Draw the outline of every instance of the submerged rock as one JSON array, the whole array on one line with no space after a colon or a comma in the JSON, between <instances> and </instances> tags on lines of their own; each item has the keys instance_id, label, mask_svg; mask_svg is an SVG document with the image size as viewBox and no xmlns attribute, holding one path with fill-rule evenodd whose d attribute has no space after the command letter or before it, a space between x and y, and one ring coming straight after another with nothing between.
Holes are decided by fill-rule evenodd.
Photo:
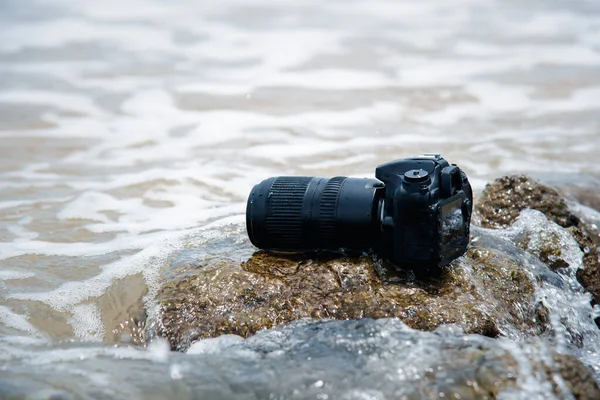
<instances>
[{"instance_id":1,"label":"submerged rock","mask_svg":"<svg viewBox=\"0 0 600 400\"><path fill-rule=\"evenodd\" d=\"M0 338L0 356L11 360L10 367L0 373L0 398L35 399L108 398L131 399L267 399L339 399L343 400L374 399L436 400L445 399L565 399L591 400L600 398L598 387L586 368L574 357L553 351L538 340L518 343L507 339L492 339L479 335L465 335L456 327L444 326L431 333L411 329L397 319L364 319L347 321L325 321L303 320L260 332L245 340L238 336L223 336L194 343L187 354L167 351L156 342L145 348L88 343L64 342L61 354L41 340L33 343ZM36 374L31 374L33 361Z\"/></svg>"},{"instance_id":2,"label":"submerged rock","mask_svg":"<svg viewBox=\"0 0 600 400\"><path fill-rule=\"evenodd\" d=\"M484 227L493 228L505 228L511 225L519 216L522 211L529 208L542 212L549 220L570 231L572 237L577 243L582 253L582 261L580 265L571 257L567 260L562 253L564 252L564 238L560 238L557 229L542 229L532 223L531 228L538 231L517 244L536 255L551 268L555 269L572 267L576 269L577 279L586 290L592 294L592 304L600 304L600 262L598 249L590 233L594 232L594 227L588 226L570 209L564 197L559 194L556 190L525 176L507 176L498 179L487 185L476 205L476 221ZM533 246L531 240L537 241Z\"/></svg>"},{"instance_id":3,"label":"submerged rock","mask_svg":"<svg viewBox=\"0 0 600 400\"><path fill-rule=\"evenodd\" d=\"M523 343L519 345L507 339L494 340L478 335L465 335L457 326L444 326L431 333L413 330L397 319L364 319L348 321L299 321L267 331L263 331L246 340L223 337L195 344L190 350L190 354L218 357L233 353L244 354L246 365L260 359L268 375L271 368L277 368L276 376L284 376L286 384L274 392L282 398L338 398L342 399L385 398L414 400L447 398L451 399L544 398L591 400L599 398L600 392L588 369L573 356L553 352L538 343Z\"/></svg>"}]
</instances>

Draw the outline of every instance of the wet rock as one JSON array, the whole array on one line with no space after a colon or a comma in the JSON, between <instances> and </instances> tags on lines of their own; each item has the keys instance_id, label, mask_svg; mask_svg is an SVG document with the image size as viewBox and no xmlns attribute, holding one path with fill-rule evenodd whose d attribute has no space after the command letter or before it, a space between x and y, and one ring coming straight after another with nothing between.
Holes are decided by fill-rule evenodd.
<instances>
[{"instance_id":1,"label":"wet rock","mask_svg":"<svg viewBox=\"0 0 600 400\"><path fill-rule=\"evenodd\" d=\"M569 206L571 210L580 220L579 228L584 230L585 235L590 238L596 247L600 247L600 211L585 205L576 201L569 201ZM597 196L599 203L600 201L600 191L598 191Z\"/></svg>"},{"instance_id":2,"label":"wet rock","mask_svg":"<svg viewBox=\"0 0 600 400\"><path fill-rule=\"evenodd\" d=\"M168 339L173 349L185 351L194 340L228 334L234 334L247 337L262 329L269 328L306 317L318 319L347 319L397 317L413 328L431 331L443 324L453 323L468 333L477 333L491 337L515 331L526 336L538 334L545 330L547 322L542 304L537 304L532 279L519 264L501 252L473 246L452 268L445 269L440 277L422 282L409 273L398 274L370 256L333 258L322 255L307 259L305 255L288 256L259 252L241 264L231 262L195 271L195 275L179 279L166 284L158 294L162 310L156 333Z\"/></svg>"},{"instance_id":3,"label":"wet rock","mask_svg":"<svg viewBox=\"0 0 600 400\"><path fill-rule=\"evenodd\" d=\"M483 226L489 228L505 228L511 225L517 218L522 210L528 208L540 211L546 215L548 219L563 227L577 226L578 218L570 212L564 198L554 189L544 185L524 175L502 177L487 185L476 205L476 213L480 219L479 223Z\"/></svg>"},{"instance_id":4,"label":"wet rock","mask_svg":"<svg viewBox=\"0 0 600 400\"><path fill-rule=\"evenodd\" d=\"M588 235L584 234L582 230L575 227L570 229L575 239L579 244L583 252L583 262L584 268L577 270L577 279L585 289L591 293L593 297L593 301L592 304L600 304L600 263L598 249L594 244ZM597 321L600 327L600 320Z\"/></svg>"},{"instance_id":5,"label":"wet rock","mask_svg":"<svg viewBox=\"0 0 600 400\"><path fill-rule=\"evenodd\" d=\"M600 389L591 371L576 358L574 356L566 354L555 354L553 358L554 362L552 366L545 369L551 376L558 375L563 379L566 384L568 391L578 400L595 400L600 399ZM555 393L560 394L565 394L561 388L557 384L554 378L552 381Z\"/></svg>"},{"instance_id":6,"label":"wet rock","mask_svg":"<svg viewBox=\"0 0 600 400\"><path fill-rule=\"evenodd\" d=\"M246 340L225 336L196 343L190 349L189 354L219 358L231 353L244 354L247 359L245 365L258 358L264 363L262 370L269 371L275 363L278 376L286 376L286 383L280 396L287 399L286 392L302 385L303 391L299 398L392 398L412 400L445 398L452 399L549 398L588 400L600 398L600 391L589 370L576 357L556 353L538 342L518 344L505 339L493 340L477 335L466 335L456 326L445 325L432 332L414 331L396 319L364 319L347 321L299 321L259 333Z\"/></svg>"},{"instance_id":7,"label":"wet rock","mask_svg":"<svg viewBox=\"0 0 600 400\"><path fill-rule=\"evenodd\" d=\"M568 228L583 254L582 266L577 270L577 279L586 290L592 294L594 304L600 303L600 265L598 249L589 233L595 228L586 226L585 222L569 209L567 202L556 190L525 176L507 176L498 179L487 185L476 205L476 221L484 227L493 228L505 228L511 225L519 216L522 210L529 208L540 211L550 220L562 227ZM561 247L553 243L558 237L552 238L552 233L542 233L545 237L541 246L536 246L535 254L551 268L567 268L571 264L560 256ZM526 243L521 243L522 247L531 250L530 246Z\"/></svg>"},{"instance_id":8,"label":"wet rock","mask_svg":"<svg viewBox=\"0 0 600 400\"><path fill-rule=\"evenodd\" d=\"M519 218L510 227L498 232L498 235L508 239L519 247L534 255L551 269L555 271L568 268L575 270L583 268L582 259L583 254L579 244L573 236L570 230L565 229L553 222L547 219L544 214L536 210L527 209L522 211Z\"/></svg>"},{"instance_id":9,"label":"wet rock","mask_svg":"<svg viewBox=\"0 0 600 400\"><path fill-rule=\"evenodd\" d=\"M62 344L60 354L43 340L34 343L0 337L0 354L10 358L10 366L0 373L0 398L19 399L253 399L403 399L407 400L474 399L596 399L600 398L597 387L585 366L571 356L558 355L540 340L517 342L505 339L492 339L479 335L464 335L460 329L446 325L431 333L411 329L397 319L363 319L346 321L302 320L260 332L245 340L238 336L225 336L194 343L187 354L163 351L161 345L145 349L133 346L116 346L95 342L68 341Z\"/></svg>"}]
</instances>

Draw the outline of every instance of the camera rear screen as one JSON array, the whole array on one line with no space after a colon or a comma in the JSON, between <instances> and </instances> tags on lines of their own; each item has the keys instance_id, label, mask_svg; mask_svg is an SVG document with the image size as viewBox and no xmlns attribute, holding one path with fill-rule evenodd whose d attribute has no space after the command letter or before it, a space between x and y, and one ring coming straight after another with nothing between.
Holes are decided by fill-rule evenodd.
<instances>
[{"instance_id":1,"label":"camera rear screen","mask_svg":"<svg viewBox=\"0 0 600 400\"><path fill-rule=\"evenodd\" d=\"M453 243L453 241L463 239L464 235L464 219L462 213L462 205L463 199L459 198L441 207L441 245L446 246Z\"/></svg>"}]
</instances>

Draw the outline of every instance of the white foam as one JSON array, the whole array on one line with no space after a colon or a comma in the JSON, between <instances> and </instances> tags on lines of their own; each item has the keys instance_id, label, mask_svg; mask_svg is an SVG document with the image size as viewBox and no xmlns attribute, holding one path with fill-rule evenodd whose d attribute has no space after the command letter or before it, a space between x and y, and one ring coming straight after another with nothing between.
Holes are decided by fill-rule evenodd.
<instances>
[{"instance_id":1,"label":"white foam","mask_svg":"<svg viewBox=\"0 0 600 400\"><path fill-rule=\"evenodd\" d=\"M550 11L543 14L535 15L524 24L520 24L513 30L507 33L511 36L522 36L547 38L546 37L556 38L566 33L575 34L582 30L581 22L581 18L576 14L568 12Z\"/></svg>"},{"instance_id":2,"label":"white foam","mask_svg":"<svg viewBox=\"0 0 600 400\"><path fill-rule=\"evenodd\" d=\"M119 201L114 197L107 194L92 191L88 191L81 194L75 199L64 206L57 214L57 218L62 220L75 219L83 219L94 220L100 222L109 223L110 219L104 214L100 212L118 209Z\"/></svg>"},{"instance_id":3,"label":"white foam","mask_svg":"<svg viewBox=\"0 0 600 400\"><path fill-rule=\"evenodd\" d=\"M8 296L10 298L24 300L41 301L60 312L69 312L73 314L69 320L78 336L84 338L95 338L103 336L103 330L98 311L95 304L89 302L105 293L115 280L136 274L142 274L148 287L148 293L145 298L147 309L150 314L155 306L152 302L160 285L160 270L166 265L166 261L173 251L183 249L187 243L188 237L202 236L205 231L214 236L218 231L218 227L234 223L238 224L243 221L243 217L239 215L233 217L221 219L202 228L186 231L157 234L142 246L137 247L144 249L135 254L104 266L99 274L88 279L63 283L56 289L43 292L13 293ZM79 255L90 255L83 253Z\"/></svg>"},{"instance_id":4,"label":"white foam","mask_svg":"<svg viewBox=\"0 0 600 400\"><path fill-rule=\"evenodd\" d=\"M120 21L128 21L134 18L142 19L149 18L163 19L172 16L176 16L182 12L177 10L179 9L154 2L149 2L142 0L129 0L125 1L117 0L106 0L100 3L93 2L85 3L81 3L76 0L66 0L67 3L71 3L71 7L76 7L82 14L95 20Z\"/></svg>"},{"instance_id":5,"label":"white foam","mask_svg":"<svg viewBox=\"0 0 600 400\"><path fill-rule=\"evenodd\" d=\"M35 239L39 236L39 233L31 231L24 226L28 224L33 220L31 216L26 216L20 220L15 224L7 225L7 231L14 235L16 238L13 240L18 241L25 241Z\"/></svg>"},{"instance_id":6,"label":"white foam","mask_svg":"<svg viewBox=\"0 0 600 400\"><path fill-rule=\"evenodd\" d=\"M301 88L312 88L321 90L334 89L342 90L363 89L370 89L391 86L397 83L395 80L387 78L381 73L375 72L357 71L338 69L321 69L314 71L312 70L280 73L272 76L268 76L263 82L259 82L261 87L280 86L291 86Z\"/></svg>"},{"instance_id":7,"label":"white foam","mask_svg":"<svg viewBox=\"0 0 600 400\"><path fill-rule=\"evenodd\" d=\"M4 269L5 270L0 270L0 281L13 280L25 279L30 278L35 276L35 273L31 271L14 270L10 270Z\"/></svg>"},{"instance_id":8,"label":"white foam","mask_svg":"<svg viewBox=\"0 0 600 400\"><path fill-rule=\"evenodd\" d=\"M182 372L182 368L180 364L170 364L169 372L171 379L175 380L179 380L183 378L184 376Z\"/></svg>"},{"instance_id":9,"label":"white foam","mask_svg":"<svg viewBox=\"0 0 600 400\"><path fill-rule=\"evenodd\" d=\"M28 254L64 256L77 257L101 255L124 250L136 250L153 244L162 237L165 233L148 233L150 234L133 236L125 240L118 238L104 242L96 243L93 246L86 242L59 243L47 241L33 240L12 242L10 243L0 243L0 260L5 260L10 258Z\"/></svg>"},{"instance_id":10,"label":"white foam","mask_svg":"<svg viewBox=\"0 0 600 400\"><path fill-rule=\"evenodd\" d=\"M188 354L212 354L221 352L223 349L239 343L242 343L244 339L241 336L229 334L225 334L218 337L200 340L193 343L186 352Z\"/></svg>"},{"instance_id":11,"label":"white foam","mask_svg":"<svg viewBox=\"0 0 600 400\"><path fill-rule=\"evenodd\" d=\"M0 50L6 52L13 52L28 47L56 47L71 43L75 43L83 41L106 41L118 44L132 50L142 51L150 49L159 50L167 50L172 49L172 42L168 32L163 31L141 25L133 27L120 24L113 24L109 26L83 19L65 18L51 21L37 21L30 23L22 23L18 25L9 25L0 31Z\"/></svg>"},{"instance_id":12,"label":"white foam","mask_svg":"<svg viewBox=\"0 0 600 400\"><path fill-rule=\"evenodd\" d=\"M108 115L97 106L94 103L89 97L78 95L36 90L15 90L13 91L6 91L0 92L0 102L7 103L24 104L34 104L45 105L51 108L61 109L79 113L92 117L99 118Z\"/></svg>"},{"instance_id":13,"label":"white foam","mask_svg":"<svg viewBox=\"0 0 600 400\"><path fill-rule=\"evenodd\" d=\"M170 344L166 339L162 338L155 338L147 345L147 351L151 359L156 362L165 362L168 360L170 352Z\"/></svg>"},{"instance_id":14,"label":"white foam","mask_svg":"<svg viewBox=\"0 0 600 400\"><path fill-rule=\"evenodd\" d=\"M102 324L101 312L97 304L88 303L86 304L77 304L69 309L71 315L68 319L70 324L73 328L75 336L81 339L88 340L102 340L105 334L105 329L103 323Z\"/></svg>"},{"instance_id":15,"label":"white foam","mask_svg":"<svg viewBox=\"0 0 600 400\"><path fill-rule=\"evenodd\" d=\"M27 318L21 315L14 313L12 310L5 306L0 305L0 323L4 326L15 329L19 331L33 335L40 335L41 333L32 325L28 322Z\"/></svg>"}]
</instances>

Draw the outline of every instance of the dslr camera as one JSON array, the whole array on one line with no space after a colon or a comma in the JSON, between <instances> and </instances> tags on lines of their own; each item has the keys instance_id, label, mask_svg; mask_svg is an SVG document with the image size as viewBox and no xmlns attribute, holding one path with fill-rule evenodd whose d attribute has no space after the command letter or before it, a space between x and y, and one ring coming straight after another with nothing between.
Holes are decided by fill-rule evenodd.
<instances>
[{"instance_id":1,"label":"dslr camera","mask_svg":"<svg viewBox=\"0 0 600 400\"><path fill-rule=\"evenodd\" d=\"M331 178L282 176L269 178L254 186L247 201L246 220L248 234L251 241L257 248L280 251L373 251L389 261L397 268L408 269L418 272L435 270L445 266L465 252L469 241L469 232L473 201L472 190L466 175L458 166L449 163L438 154L427 154L420 156L398 160L379 165L374 172L377 179L338 177Z\"/></svg>"}]
</instances>

